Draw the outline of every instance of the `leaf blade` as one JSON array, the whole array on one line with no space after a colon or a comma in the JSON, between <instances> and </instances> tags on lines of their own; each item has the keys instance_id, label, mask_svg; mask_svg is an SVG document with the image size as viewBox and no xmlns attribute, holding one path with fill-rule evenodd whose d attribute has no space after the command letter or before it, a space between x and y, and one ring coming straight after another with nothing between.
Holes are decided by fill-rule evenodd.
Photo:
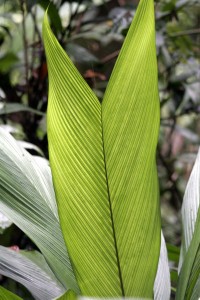
<instances>
[{"instance_id":1,"label":"leaf blade","mask_svg":"<svg viewBox=\"0 0 200 300\"><path fill-rule=\"evenodd\" d=\"M159 116L157 82L154 30L153 1L142 0L140 5L140 9L131 33L137 33L137 44L139 39L138 29L141 19L144 27L145 20L143 12L147 18L150 8L150 41L151 53L150 58L154 68L148 67L148 76L154 70L153 81L153 105L149 104L148 109L151 115L148 119L148 124L155 119L155 126L151 127L155 131L151 140L151 150L145 161L148 168L144 170L148 187L145 191L150 194L148 200L152 198L151 205L145 202L148 213L148 222L145 221L145 213L137 216L137 220L141 219L137 228L137 239L135 239L130 216L126 206L126 212L122 211L126 216L126 222L121 221L120 216L113 218L112 195L110 201L105 164L107 168L107 153L105 160L102 136L101 106L93 93L82 78L58 43L51 31L46 16L44 20L43 33L48 63L49 77L48 132L50 156L50 163L52 169L60 219L66 243L74 268L77 280L83 295L104 297L115 296L153 297L153 286L156 274L160 247L160 224L158 198L158 183L155 162L155 150L158 136ZM122 243L121 252L125 246L125 242L117 244L120 239L119 235L124 236L129 243L125 251L125 255L118 258L118 246ZM151 258L145 267L140 256L144 247L150 245L151 251L145 250L146 258ZM115 237L114 222L119 227L123 224L123 230ZM119 264L121 260L126 271L121 275ZM143 220L145 224L141 239L138 238L138 233L143 226ZM143 146L142 154L139 158L139 163L145 152L146 142ZM115 174L119 184L121 173L116 171ZM144 125L138 135L145 133ZM137 150L133 149L132 157L136 156ZM149 183L146 175L153 175ZM125 174L124 178L130 173L130 166ZM134 247L137 243L139 239L140 247ZM123 257L130 257L130 262L126 258L123 262ZM147 29L146 25L143 33L144 37ZM129 230L132 238L127 238ZM129 63L133 57L128 55ZM129 34L129 43L133 42ZM125 290L122 284L125 280ZM137 271L138 260L140 267ZM143 106L145 97L147 96L143 95ZM103 115L106 108L102 108ZM152 84L152 79L147 87ZM144 244L147 237L148 243ZM137 89L141 90L140 84ZM118 160L115 155L114 161ZM142 271L145 270L145 277ZM153 112L155 107L155 117ZM149 237L146 232L150 232ZM131 249L131 254L127 252ZM108 123L105 127L109 127ZM111 169L109 165L107 169Z\"/></svg>"},{"instance_id":2,"label":"leaf blade","mask_svg":"<svg viewBox=\"0 0 200 300\"><path fill-rule=\"evenodd\" d=\"M34 251L36 253L30 253L23 251L17 252L7 248L0 246L0 254L1 252L0 261L0 273L5 276L9 277L19 282L25 286L32 294L36 299L40 299L47 300L51 299L52 297L56 297L63 293L65 289L63 287L58 281L47 264L42 255L38 252Z\"/></svg>"},{"instance_id":3,"label":"leaf blade","mask_svg":"<svg viewBox=\"0 0 200 300\"><path fill-rule=\"evenodd\" d=\"M110 215L109 204L107 198L107 191L102 146L101 111L100 103L94 94L80 75L68 57L58 43L49 26L46 14L44 21L43 34L48 64L49 78L49 97L47 117L48 125L48 133L50 160L53 176L61 225L66 243L74 268L75 274L81 290L83 294L93 296L114 296L121 295L121 290L118 273Z\"/></svg>"},{"instance_id":4,"label":"leaf blade","mask_svg":"<svg viewBox=\"0 0 200 300\"><path fill-rule=\"evenodd\" d=\"M168 300L170 299L171 289L170 275L168 259L167 250L164 237L162 231L161 233L161 241L160 254L157 272L156 277L154 284L154 299L157 300L161 299L164 300Z\"/></svg>"},{"instance_id":5,"label":"leaf blade","mask_svg":"<svg viewBox=\"0 0 200 300\"><path fill-rule=\"evenodd\" d=\"M19 297L6 289L1 286L0 287L0 296L2 300L23 300L21 299L23 298Z\"/></svg>"},{"instance_id":6,"label":"leaf blade","mask_svg":"<svg viewBox=\"0 0 200 300\"><path fill-rule=\"evenodd\" d=\"M200 194L200 149L199 151L196 160L189 179L184 196L182 208L182 218L183 234L180 257L179 264L179 277L177 290L176 299L191 299L197 295L200 296L200 289L198 288L198 284L200 276L200 208L199 210Z\"/></svg>"},{"instance_id":7,"label":"leaf blade","mask_svg":"<svg viewBox=\"0 0 200 300\"><path fill-rule=\"evenodd\" d=\"M102 112L104 147L110 197L111 201L120 266L126 296L147 297L152 297L153 284L155 279L160 248L160 228L158 182L155 158L158 137L160 112L159 107L155 38L154 9L153 1L142 0L139 4L137 11L113 71L102 104ZM144 261L148 262L144 266Z\"/></svg>"},{"instance_id":8,"label":"leaf blade","mask_svg":"<svg viewBox=\"0 0 200 300\"><path fill-rule=\"evenodd\" d=\"M73 288L78 291L79 290L77 286L62 235L57 215L54 194L50 181L46 178L32 156L18 144L12 136L2 129L0 129L0 211L4 214L33 240L44 255L54 271L66 288Z\"/></svg>"}]
</instances>

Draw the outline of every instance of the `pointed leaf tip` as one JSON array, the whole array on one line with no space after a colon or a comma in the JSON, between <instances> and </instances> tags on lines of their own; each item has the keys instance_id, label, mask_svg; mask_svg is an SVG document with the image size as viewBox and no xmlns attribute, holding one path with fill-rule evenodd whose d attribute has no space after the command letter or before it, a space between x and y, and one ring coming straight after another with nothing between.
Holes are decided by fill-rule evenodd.
<instances>
[{"instance_id":1,"label":"pointed leaf tip","mask_svg":"<svg viewBox=\"0 0 200 300\"><path fill-rule=\"evenodd\" d=\"M153 297L153 288L160 250L160 217L158 196L158 181L155 160L155 156L159 127L159 107L155 42L154 14L153 1L141 0L135 18L128 34L107 89L102 106L57 41L50 29L45 18L43 32L49 72L48 133L50 160L60 219L65 240L79 286L83 295L103 297L117 297L124 296L129 297L149 298Z\"/></svg>"}]
</instances>

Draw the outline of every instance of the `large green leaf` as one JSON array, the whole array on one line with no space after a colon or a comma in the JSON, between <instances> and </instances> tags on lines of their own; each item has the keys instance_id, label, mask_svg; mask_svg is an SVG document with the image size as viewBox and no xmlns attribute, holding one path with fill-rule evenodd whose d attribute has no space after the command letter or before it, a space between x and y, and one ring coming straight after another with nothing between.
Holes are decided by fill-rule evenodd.
<instances>
[{"instance_id":1,"label":"large green leaf","mask_svg":"<svg viewBox=\"0 0 200 300\"><path fill-rule=\"evenodd\" d=\"M19 282L25 286L32 294L36 299L41 300L48 300L60 295L64 292L64 288L58 281L47 264L43 256L39 252L35 251L31 252L23 251L17 252L13 250L0 246L0 274L11 278Z\"/></svg>"},{"instance_id":2,"label":"large green leaf","mask_svg":"<svg viewBox=\"0 0 200 300\"><path fill-rule=\"evenodd\" d=\"M18 144L16 140L12 136L2 129L0 129L0 211L4 214L28 235L34 241L45 257L56 275L66 288L71 288L78 291L78 289L69 259L58 220L57 209L53 187L49 179L49 168L47 165L47 176L44 175L44 165L40 170L40 167L32 156Z\"/></svg>"},{"instance_id":3,"label":"large green leaf","mask_svg":"<svg viewBox=\"0 0 200 300\"><path fill-rule=\"evenodd\" d=\"M1 286L0 287L0 299L3 300L21 300L23 299L19 297L11 292L7 290Z\"/></svg>"},{"instance_id":4,"label":"large green leaf","mask_svg":"<svg viewBox=\"0 0 200 300\"><path fill-rule=\"evenodd\" d=\"M186 189L183 201L182 210L182 219L183 233L181 251L179 266L180 273L179 278L176 297L177 300L183 299L186 300L196 300L200 298L200 236L200 211L199 207L200 201L200 150L199 150L196 161L189 179Z\"/></svg>"},{"instance_id":5,"label":"large green leaf","mask_svg":"<svg viewBox=\"0 0 200 300\"><path fill-rule=\"evenodd\" d=\"M154 9L152 0L141 0L138 9L116 65L104 98L102 106L61 47L50 29L46 15L44 20L43 33L48 65L49 78L48 133L50 160L58 206L60 220L65 240L74 269L77 280L83 295L105 297L113 297L120 296L149 298L153 297L153 287L157 269L160 246L160 219L158 195L158 181L155 160L155 156L159 125L159 105L157 81L157 73L154 20Z\"/></svg>"},{"instance_id":6,"label":"large green leaf","mask_svg":"<svg viewBox=\"0 0 200 300\"><path fill-rule=\"evenodd\" d=\"M158 184L155 157L159 127L159 105L155 40L154 9L152 0L141 0L137 12L114 69L106 91L102 106L103 139L110 201L113 211L113 216L121 274L122 278L130 278L123 282L124 289L130 297L134 291L144 291L139 296L150 296L156 272L160 246L160 222Z\"/></svg>"}]
</instances>

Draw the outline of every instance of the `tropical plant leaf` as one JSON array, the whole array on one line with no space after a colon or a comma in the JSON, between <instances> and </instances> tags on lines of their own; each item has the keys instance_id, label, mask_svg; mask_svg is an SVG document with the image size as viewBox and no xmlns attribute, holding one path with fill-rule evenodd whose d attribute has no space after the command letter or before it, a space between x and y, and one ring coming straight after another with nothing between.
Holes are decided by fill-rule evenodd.
<instances>
[{"instance_id":1,"label":"tropical plant leaf","mask_svg":"<svg viewBox=\"0 0 200 300\"><path fill-rule=\"evenodd\" d=\"M170 261L177 263L179 262L180 252L180 248L177 247L173 245L169 244L167 244L167 247L168 257Z\"/></svg>"},{"instance_id":2,"label":"tropical plant leaf","mask_svg":"<svg viewBox=\"0 0 200 300\"><path fill-rule=\"evenodd\" d=\"M200 289L199 285L200 275L200 211L199 207L200 199L200 149L198 155L188 182L185 193L183 201L182 210L182 218L183 234L181 250L179 266L180 275L179 276L176 299L198 299L200 296Z\"/></svg>"},{"instance_id":3,"label":"tropical plant leaf","mask_svg":"<svg viewBox=\"0 0 200 300\"><path fill-rule=\"evenodd\" d=\"M159 121L160 115L158 91L156 51L155 42L154 3L150 0L142 0L140 3L114 69L105 94L102 105L103 140L104 146L107 176L107 180L113 213L114 227L122 278L128 278L122 283L128 296L133 296L135 290L135 296L150 297L157 269L157 260L160 250L160 220L158 182L155 158L159 129Z\"/></svg>"},{"instance_id":4,"label":"tropical plant leaf","mask_svg":"<svg viewBox=\"0 0 200 300\"><path fill-rule=\"evenodd\" d=\"M17 143L13 137L0 128L0 211L4 214L33 240L45 257L56 275L66 288L71 288L78 291L78 289L64 242L57 215L55 197L53 189L50 182L44 175L44 170L40 168L33 157Z\"/></svg>"},{"instance_id":5,"label":"tropical plant leaf","mask_svg":"<svg viewBox=\"0 0 200 300\"><path fill-rule=\"evenodd\" d=\"M63 287L61 283L59 283L55 276L52 272L44 258L39 252L35 251L28 252L24 251L17 252L13 250L0 246L0 274L11 278L19 282L27 288L31 292L35 299L42 300L48 300L53 298L63 293L65 289Z\"/></svg>"},{"instance_id":6,"label":"tropical plant leaf","mask_svg":"<svg viewBox=\"0 0 200 300\"><path fill-rule=\"evenodd\" d=\"M157 272L156 277L154 284L154 300L168 300L170 299L171 289L170 274L169 267L167 250L163 233L161 233L161 241L160 254Z\"/></svg>"},{"instance_id":7,"label":"tropical plant leaf","mask_svg":"<svg viewBox=\"0 0 200 300\"><path fill-rule=\"evenodd\" d=\"M14 294L1 286L0 287L0 299L3 300L22 300L22 298Z\"/></svg>"},{"instance_id":8,"label":"tropical plant leaf","mask_svg":"<svg viewBox=\"0 0 200 300\"><path fill-rule=\"evenodd\" d=\"M13 113L22 112L26 111L29 112L42 116L44 115L44 113L37 110L31 108L25 105L18 103L8 103L0 102L0 115L8 114Z\"/></svg>"},{"instance_id":9,"label":"tropical plant leaf","mask_svg":"<svg viewBox=\"0 0 200 300\"><path fill-rule=\"evenodd\" d=\"M116 65L101 107L99 101L81 76L57 41L48 24L47 13L44 19L43 34L48 64L49 80L48 133L50 160L61 225L65 240L74 269L77 280L83 295L103 297L116 297L120 296L153 298L153 287L157 269L160 247L160 217L158 195L158 183L155 159L155 155L159 125L159 102L158 95L153 0L141 0L140 4Z\"/></svg>"},{"instance_id":10,"label":"tropical plant leaf","mask_svg":"<svg viewBox=\"0 0 200 300\"><path fill-rule=\"evenodd\" d=\"M62 30L62 24L60 16L58 10L56 6L52 1L46 0L37 0L38 4L46 11L48 7L48 14L52 24L57 33L61 32Z\"/></svg>"},{"instance_id":11,"label":"tropical plant leaf","mask_svg":"<svg viewBox=\"0 0 200 300\"><path fill-rule=\"evenodd\" d=\"M77 295L71 290L68 291L64 293L64 294L59 297L58 297L53 300L76 300L82 297L77 297ZM88 300L90 299L89 297Z\"/></svg>"}]
</instances>

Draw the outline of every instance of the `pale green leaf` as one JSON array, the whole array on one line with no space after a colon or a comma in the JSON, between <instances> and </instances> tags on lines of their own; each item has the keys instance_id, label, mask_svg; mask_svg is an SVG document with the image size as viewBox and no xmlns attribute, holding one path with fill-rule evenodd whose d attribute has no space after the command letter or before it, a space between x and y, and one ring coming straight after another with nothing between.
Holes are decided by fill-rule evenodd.
<instances>
[{"instance_id":1,"label":"pale green leaf","mask_svg":"<svg viewBox=\"0 0 200 300\"><path fill-rule=\"evenodd\" d=\"M18 103L12 103L0 102L0 115L9 114L11 113L24 112L26 111L29 112L42 116L44 115L44 113L37 110L31 108L25 105Z\"/></svg>"},{"instance_id":2,"label":"pale green leaf","mask_svg":"<svg viewBox=\"0 0 200 300\"><path fill-rule=\"evenodd\" d=\"M200 275L198 278L198 280L197 280L192 292L191 299L189 300L194 300L198 299L199 300L200 296Z\"/></svg>"},{"instance_id":3,"label":"pale green leaf","mask_svg":"<svg viewBox=\"0 0 200 300\"><path fill-rule=\"evenodd\" d=\"M33 240L45 257L56 275L66 288L72 288L78 292L78 288L74 276L72 268L70 263L57 216L55 198L54 192L50 182L44 174L44 170L40 168L33 157L17 143L13 137L0 128L0 211L4 214Z\"/></svg>"},{"instance_id":4,"label":"pale green leaf","mask_svg":"<svg viewBox=\"0 0 200 300\"><path fill-rule=\"evenodd\" d=\"M200 211L199 207L200 199L200 149L198 155L188 182L185 193L183 201L182 210L182 219L183 233L179 267L180 272L177 290L176 299L178 300L182 299L187 300L193 299L194 300L198 299L200 296L200 289L198 285L200 276Z\"/></svg>"},{"instance_id":5,"label":"pale green leaf","mask_svg":"<svg viewBox=\"0 0 200 300\"><path fill-rule=\"evenodd\" d=\"M1 286L0 287L0 299L3 300L22 300L22 298L14 294Z\"/></svg>"},{"instance_id":6,"label":"pale green leaf","mask_svg":"<svg viewBox=\"0 0 200 300\"><path fill-rule=\"evenodd\" d=\"M63 293L64 289L62 285L58 281L47 264L44 258L40 253L36 251L30 252L23 251L17 252L13 250L0 246L0 274L11 278L25 286L31 293L35 299L42 300L49 300Z\"/></svg>"},{"instance_id":7,"label":"pale green leaf","mask_svg":"<svg viewBox=\"0 0 200 300\"><path fill-rule=\"evenodd\" d=\"M159 125L159 102L158 95L153 0L141 0L140 4L116 65L104 98L102 107L94 94L80 75L69 58L61 47L50 29L46 15L44 20L43 33L49 73L49 99L47 119L50 160L52 170L60 220L65 240L79 286L83 295L102 297L127 297L152 298L160 249L160 219L158 195L158 184L155 157Z\"/></svg>"},{"instance_id":8,"label":"pale green leaf","mask_svg":"<svg viewBox=\"0 0 200 300\"><path fill-rule=\"evenodd\" d=\"M154 284L154 300L169 300L170 298L171 290L170 273L168 259L168 255L164 237L162 232L161 234L161 239L160 254L157 272L156 277Z\"/></svg>"}]
</instances>

